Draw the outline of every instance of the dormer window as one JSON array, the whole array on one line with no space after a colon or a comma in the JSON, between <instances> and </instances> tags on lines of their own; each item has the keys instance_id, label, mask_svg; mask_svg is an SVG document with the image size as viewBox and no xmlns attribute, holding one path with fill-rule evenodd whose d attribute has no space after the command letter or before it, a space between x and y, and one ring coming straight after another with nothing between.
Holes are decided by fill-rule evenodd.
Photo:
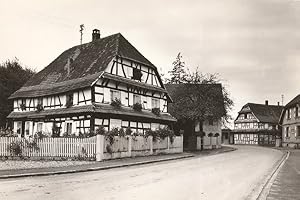
<instances>
[{"instance_id":1,"label":"dormer window","mask_svg":"<svg viewBox=\"0 0 300 200\"><path fill-rule=\"evenodd\" d=\"M133 75L132 79L136 80L141 81L142 73L140 69L134 68L133 71Z\"/></svg>"}]
</instances>

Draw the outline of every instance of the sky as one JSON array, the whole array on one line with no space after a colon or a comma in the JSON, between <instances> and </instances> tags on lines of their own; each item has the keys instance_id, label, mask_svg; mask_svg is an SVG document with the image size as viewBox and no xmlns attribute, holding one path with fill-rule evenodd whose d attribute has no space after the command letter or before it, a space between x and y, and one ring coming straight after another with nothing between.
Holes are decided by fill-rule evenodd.
<instances>
[{"instance_id":1,"label":"sky","mask_svg":"<svg viewBox=\"0 0 300 200\"><path fill-rule=\"evenodd\" d=\"M91 34L94 27L101 30L101 38L119 32L128 40L163 73L167 73L171 68L177 54L181 52L186 65L192 72L197 68L204 73L218 73L223 83L227 88L235 104L231 114L234 119L242 106L249 102L256 103L264 103L267 99L271 105L282 101L281 95L284 95L284 105L300 93L300 0L188 0L184 1L170 0L153 0L149 1L137 0L116 1L92 0L23 0L0 0L0 62L17 57L22 64L38 71L44 68L65 50L80 43L79 25L84 23L83 39L84 43L91 41Z\"/></svg>"}]
</instances>

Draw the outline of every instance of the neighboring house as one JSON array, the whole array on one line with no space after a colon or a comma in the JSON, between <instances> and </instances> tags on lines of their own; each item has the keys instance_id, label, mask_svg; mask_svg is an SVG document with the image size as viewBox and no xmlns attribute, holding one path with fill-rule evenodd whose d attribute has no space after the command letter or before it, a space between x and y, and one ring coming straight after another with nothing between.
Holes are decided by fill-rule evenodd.
<instances>
[{"instance_id":1,"label":"neighboring house","mask_svg":"<svg viewBox=\"0 0 300 200\"><path fill-rule=\"evenodd\" d=\"M170 84L165 84L166 88L168 91L175 104L177 100L181 98L180 95L178 98L178 90L184 93L186 92L186 87L191 87L193 85L194 89L205 92L204 98L195 98L198 105L202 105L203 113L199 112L195 115L201 116L199 120L178 120L174 127L175 131L184 130L184 148L192 150L197 149L206 149L219 148L221 144L222 130L221 132L222 122L222 118L225 114L225 110L223 97L222 88L221 84ZM173 103L168 104L170 114L176 117L178 110L174 107ZM194 114L195 110L190 110L182 105L183 112L189 113L190 112ZM220 115L216 117L213 113L213 110L217 110ZM212 101L208 102L209 100L214 99L217 101ZM197 105L195 109L201 109Z\"/></svg>"},{"instance_id":2,"label":"neighboring house","mask_svg":"<svg viewBox=\"0 0 300 200\"><path fill-rule=\"evenodd\" d=\"M282 126L282 146L288 147L299 148L300 146L300 95L298 95L285 106L281 116L280 119L280 123Z\"/></svg>"},{"instance_id":3,"label":"neighboring house","mask_svg":"<svg viewBox=\"0 0 300 200\"><path fill-rule=\"evenodd\" d=\"M238 115L234 122L234 128L233 132L234 136L234 144L244 144L274 146L275 144L276 137L280 137L281 131L279 125L279 121L280 115L284 107L279 105L268 105L268 101L266 101L265 104L260 104L248 103L242 107L241 111L239 111Z\"/></svg>"},{"instance_id":4,"label":"neighboring house","mask_svg":"<svg viewBox=\"0 0 300 200\"><path fill-rule=\"evenodd\" d=\"M7 118L13 121L13 128L16 133L23 137L29 136L41 131L50 135L57 131L59 135L68 134L66 135L85 133L96 130L98 126L103 126L108 130L114 127L121 128L125 128L130 127L134 132L143 133L148 129L155 129L169 125L176 121L167 111L167 105L171 100L162 82L156 67L148 60L119 33L101 39L99 30L95 29L93 32L92 42L73 47L65 51L45 68L35 75L21 88L14 93L9 98L13 101L14 109ZM141 105L143 110L139 111L133 109L133 105ZM155 114L151 112L152 108L158 108L160 115ZM118 100L122 105L119 109L118 105Z\"/></svg>"},{"instance_id":5,"label":"neighboring house","mask_svg":"<svg viewBox=\"0 0 300 200\"><path fill-rule=\"evenodd\" d=\"M222 144L233 144L233 137L232 130L228 128L224 128L223 130L222 128L222 138L221 140Z\"/></svg>"}]
</instances>

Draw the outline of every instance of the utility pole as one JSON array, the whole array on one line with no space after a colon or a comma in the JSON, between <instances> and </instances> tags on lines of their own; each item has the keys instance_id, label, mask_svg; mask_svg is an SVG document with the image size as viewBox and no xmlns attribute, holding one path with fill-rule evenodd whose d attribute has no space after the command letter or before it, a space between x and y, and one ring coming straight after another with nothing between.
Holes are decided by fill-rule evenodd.
<instances>
[{"instance_id":1,"label":"utility pole","mask_svg":"<svg viewBox=\"0 0 300 200\"><path fill-rule=\"evenodd\" d=\"M80 44L82 44L82 39L84 27L84 24L81 24L80 27L80 32L79 30L80 34Z\"/></svg>"}]
</instances>

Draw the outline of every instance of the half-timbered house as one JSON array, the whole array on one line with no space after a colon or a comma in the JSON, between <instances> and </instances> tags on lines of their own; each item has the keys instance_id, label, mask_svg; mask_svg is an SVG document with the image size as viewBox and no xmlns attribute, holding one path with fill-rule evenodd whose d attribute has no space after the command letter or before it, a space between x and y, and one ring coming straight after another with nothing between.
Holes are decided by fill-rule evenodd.
<instances>
[{"instance_id":1,"label":"half-timbered house","mask_svg":"<svg viewBox=\"0 0 300 200\"><path fill-rule=\"evenodd\" d=\"M100 126L104 126L107 130L116 127L130 127L134 132L143 133L148 129L155 129L165 126L169 126L177 120L168 113L167 105L171 100L162 82L156 67L147 59L119 33L102 38L101 39L99 30L95 29L92 36L92 42L73 47L65 51L46 67L30 79L25 85L10 96L14 106L13 110L7 118L13 121L13 128L15 132L22 136L29 136L41 131L47 134L53 134L54 131L58 131L60 135L65 134L74 134L85 133L96 130ZM142 110L136 110L132 108L138 104ZM155 108L157 112L151 112Z\"/></svg>"},{"instance_id":2,"label":"half-timbered house","mask_svg":"<svg viewBox=\"0 0 300 200\"><path fill-rule=\"evenodd\" d=\"M299 148L300 148L300 94L293 99L285 106L280 118L280 123L282 127L282 146L286 147Z\"/></svg>"},{"instance_id":3,"label":"half-timbered house","mask_svg":"<svg viewBox=\"0 0 300 200\"><path fill-rule=\"evenodd\" d=\"M238 113L238 115L234 122L234 129L232 133L234 137L234 144L241 144L262 145L267 145L274 146L275 144L276 137L280 137L281 131L279 124L279 120L281 112L282 112L283 106L277 105L269 105L267 100L264 104L260 104L248 103L242 107L242 108Z\"/></svg>"}]
</instances>

